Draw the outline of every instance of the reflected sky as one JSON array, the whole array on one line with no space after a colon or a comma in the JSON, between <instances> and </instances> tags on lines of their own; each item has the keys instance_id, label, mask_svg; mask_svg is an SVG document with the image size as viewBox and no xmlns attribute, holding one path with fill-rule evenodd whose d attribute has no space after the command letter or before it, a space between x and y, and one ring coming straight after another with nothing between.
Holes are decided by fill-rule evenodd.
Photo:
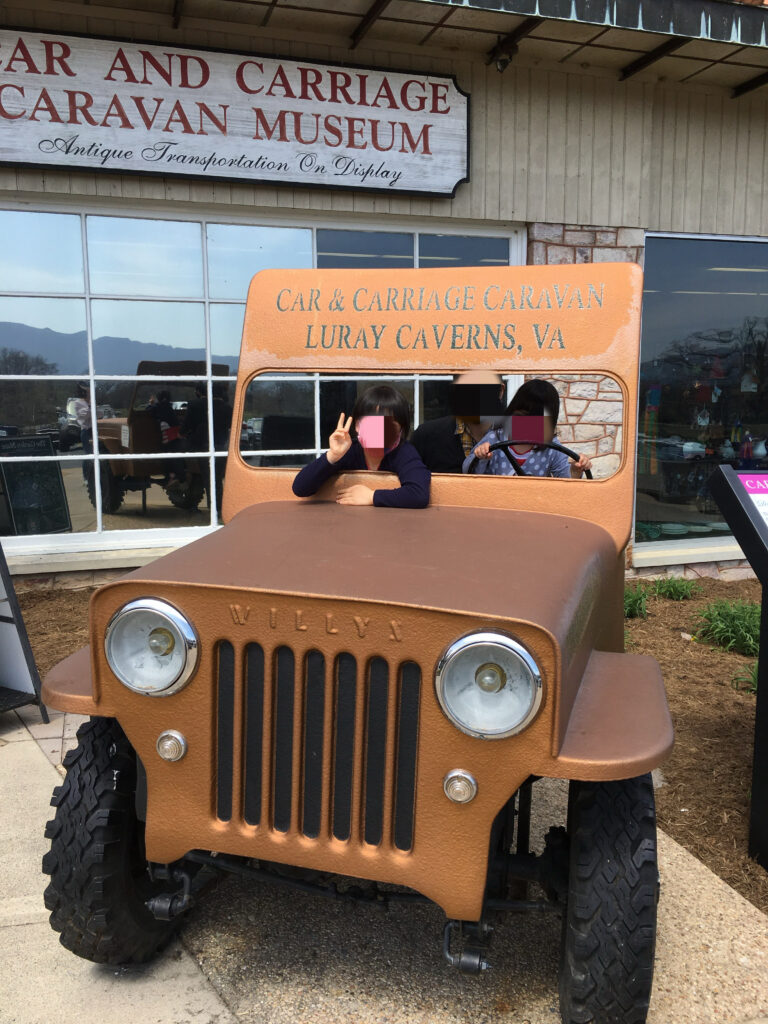
<instances>
[{"instance_id":1,"label":"reflected sky","mask_svg":"<svg viewBox=\"0 0 768 1024\"><path fill-rule=\"evenodd\" d=\"M211 303L210 308L210 326L212 359L223 358L228 361L231 373L235 374L237 370L245 310L245 306L237 304L223 304Z\"/></svg>"},{"instance_id":2,"label":"reflected sky","mask_svg":"<svg viewBox=\"0 0 768 1024\"><path fill-rule=\"evenodd\" d=\"M768 246L760 242L648 237L646 241L643 313L643 360L655 358L663 354L673 343L699 331L729 331L741 325L746 317L768 315Z\"/></svg>"},{"instance_id":3,"label":"reflected sky","mask_svg":"<svg viewBox=\"0 0 768 1024\"><path fill-rule=\"evenodd\" d=\"M92 319L94 338L94 364L97 373L134 373L140 360L205 359L205 339L204 308L202 303L159 302L120 300L93 300L92 305Z\"/></svg>"},{"instance_id":4,"label":"reflected sky","mask_svg":"<svg viewBox=\"0 0 768 1024\"><path fill-rule=\"evenodd\" d=\"M83 267L80 219L79 215L0 210L0 289L5 291L69 293L83 291Z\"/></svg>"},{"instance_id":5,"label":"reflected sky","mask_svg":"<svg viewBox=\"0 0 768 1024\"><path fill-rule=\"evenodd\" d=\"M193 297L202 297L203 288L201 224L195 222L88 216L87 221L88 254L91 292L104 294Z\"/></svg>"},{"instance_id":6,"label":"reflected sky","mask_svg":"<svg viewBox=\"0 0 768 1024\"><path fill-rule=\"evenodd\" d=\"M211 298L231 298L245 300L251 278L260 270L270 268L312 268L312 232L308 229L238 225L208 224L207 229L209 292Z\"/></svg>"}]
</instances>

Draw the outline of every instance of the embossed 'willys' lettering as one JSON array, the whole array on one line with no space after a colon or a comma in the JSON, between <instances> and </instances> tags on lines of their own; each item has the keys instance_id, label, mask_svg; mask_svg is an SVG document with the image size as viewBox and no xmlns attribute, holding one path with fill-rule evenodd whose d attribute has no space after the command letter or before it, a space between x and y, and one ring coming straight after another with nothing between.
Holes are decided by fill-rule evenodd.
<instances>
[{"instance_id":1,"label":"embossed 'willys' lettering","mask_svg":"<svg viewBox=\"0 0 768 1024\"><path fill-rule=\"evenodd\" d=\"M246 627L250 635L256 637L262 632L278 630L313 635L339 636L350 639L364 639L369 636L399 643L403 641L403 626L400 620L393 618L373 618L367 615L327 612L319 608L315 610L298 608L280 610L275 607L257 609L248 604L230 603L228 607L232 622L238 627Z\"/></svg>"}]
</instances>

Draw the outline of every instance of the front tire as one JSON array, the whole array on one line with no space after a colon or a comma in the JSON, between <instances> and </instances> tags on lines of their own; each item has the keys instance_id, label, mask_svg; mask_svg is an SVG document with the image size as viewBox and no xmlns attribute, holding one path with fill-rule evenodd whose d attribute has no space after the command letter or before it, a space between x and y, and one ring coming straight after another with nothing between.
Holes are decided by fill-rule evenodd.
<instances>
[{"instance_id":1,"label":"front tire","mask_svg":"<svg viewBox=\"0 0 768 1024\"><path fill-rule=\"evenodd\" d=\"M564 915L560 973L560 1009L564 1024L646 1024L653 977L657 904L659 888L654 794L650 774L636 778L609 782L571 782L569 813L570 864L567 903Z\"/></svg>"},{"instance_id":2,"label":"front tire","mask_svg":"<svg viewBox=\"0 0 768 1024\"><path fill-rule=\"evenodd\" d=\"M171 938L178 921L157 921L144 904L164 887L149 878L143 843L144 828L135 811L136 755L120 727L114 719L93 718L78 729L78 746L67 754L64 763L67 773L63 784L55 789L51 804L56 807L55 818L46 825L46 837L51 840L51 850L43 857L43 870L51 879L44 893L52 928L60 933L60 943L77 955L96 963L116 964L145 962Z\"/></svg>"},{"instance_id":3,"label":"front tire","mask_svg":"<svg viewBox=\"0 0 768 1024\"><path fill-rule=\"evenodd\" d=\"M122 505L124 494L120 480L115 477L109 464L101 464L100 470L101 478L101 494L102 514L115 514ZM86 469L86 481L88 496L92 506L96 508L95 473L91 462Z\"/></svg>"}]
</instances>

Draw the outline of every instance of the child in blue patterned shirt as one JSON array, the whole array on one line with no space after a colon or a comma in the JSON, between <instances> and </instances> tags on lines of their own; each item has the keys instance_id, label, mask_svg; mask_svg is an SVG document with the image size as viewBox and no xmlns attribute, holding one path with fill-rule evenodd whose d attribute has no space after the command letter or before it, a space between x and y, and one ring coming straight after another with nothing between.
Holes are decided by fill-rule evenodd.
<instances>
[{"instance_id":1,"label":"child in blue patterned shirt","mask_svg":"<svg viewBox=\"0 0 768 1024\"><path fill-rule=\"evenodd\" d=\"M540 379L533 379L523 384L514 395L505 412L506 417L519 416L544 417L544 441L559 443L555 431L559 414L560 399L557 390L550 382ZM529 443L515 443L510 445L511 450L526 475L580 478L591 465L591 461L582 454L577 461L570 460L564 453ZM473 472L495 475L512 475L516 472L503 450L489 451L492 444L506 439L505 425L493 427L487 432L463 464L463 472L467 472L474 457L478 459Z\"/></svg>"}]
</instances>

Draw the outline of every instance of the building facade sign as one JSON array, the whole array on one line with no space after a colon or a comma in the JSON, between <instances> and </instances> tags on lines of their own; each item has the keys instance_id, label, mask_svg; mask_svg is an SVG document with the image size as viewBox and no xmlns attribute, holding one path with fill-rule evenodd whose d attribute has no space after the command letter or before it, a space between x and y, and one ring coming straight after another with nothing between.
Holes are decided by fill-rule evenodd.
<instances>
[{"instance_id":1,"label":"building facade sign","mask_svg":"<svg viewBox=\"0 0 768 1024\"><path fill-rule=\"evenodd\" d=\"M451 77L327 65L258 56L5 30L0 31L0 161L8 163L299 185L453 196L459 183L468 180L468 98Z\"/></svg>"}]
</instances>

